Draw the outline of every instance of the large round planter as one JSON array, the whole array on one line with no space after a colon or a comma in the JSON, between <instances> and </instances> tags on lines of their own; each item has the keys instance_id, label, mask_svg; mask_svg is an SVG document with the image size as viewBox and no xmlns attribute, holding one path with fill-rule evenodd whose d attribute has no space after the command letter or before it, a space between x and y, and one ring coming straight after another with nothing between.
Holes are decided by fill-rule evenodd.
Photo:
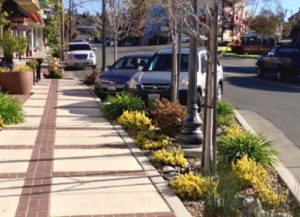
<instances>
[{"instance_id":1,"label":"large round planter","mask_svg":"<svg viewBox=\"0 0 300 217\"><path fill-rule=\"evenodd\" d=\"M0 85L1 91L6 91L10 93L11 94L29 94L31 91L33 83L33 72L0 72Z\"/></svg>"}]
</instances>

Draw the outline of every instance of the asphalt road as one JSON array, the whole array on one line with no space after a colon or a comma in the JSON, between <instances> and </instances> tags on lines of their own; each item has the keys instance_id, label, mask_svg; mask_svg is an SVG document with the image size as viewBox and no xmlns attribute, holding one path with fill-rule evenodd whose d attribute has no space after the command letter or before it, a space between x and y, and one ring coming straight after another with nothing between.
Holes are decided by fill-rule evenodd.
<instances>
[{"instance_id":1,"label":"asphalt road","mask_svg":"<svg viewBox=\"0 0 300 217\"><path fill-rule=\"evenodd\" d=\"M250 110L256 112L271 122L277 127L293 142L300 148L300 100L300 83L299 79L294 79L284 82L278 82L273 75L269 75L266 79L260 79L256 77L254 64L256 60L244 59L225 58L221 60L223 65L226 79L224 85L224 100L229 102L234 105L235 108L239 109Z\"/></svg>"},{"instance_id":2,"label":"asphalt road","mask_svg":"<svg viewBox=\"0 0 300 217\"><path fill-rule=\"evenodd\" d=\"M271 122L276 126L293 142L300 148L300 79L296 79L285 82L277 82L274 76L270 75L265 79L257 79L255 72L255 60L235 58L229 58L223 57L221 61L223 65L225 74L224 96L223 99L233 104L235 108L239 109L250 110L256 112ZM120 47L118 57L130 54L145 53L152 53L161 48L170 46L160 46L156 47ZM83 81L86 73L91 72L91 69L84 70L68 71L66 73L67 77L75 77ZM102 62L101 59L101 45L95 45L98 49L96 50L97 62L97 70L100 71ZM111 65L113 62L113 47L107 47L107 65Z\"/></svg>"}]
</instances>

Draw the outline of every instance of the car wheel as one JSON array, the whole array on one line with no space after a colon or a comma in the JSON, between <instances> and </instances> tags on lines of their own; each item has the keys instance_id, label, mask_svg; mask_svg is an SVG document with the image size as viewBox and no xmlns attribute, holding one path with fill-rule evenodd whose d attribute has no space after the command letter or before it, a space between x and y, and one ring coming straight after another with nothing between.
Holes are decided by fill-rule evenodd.
<instances>
[{"instance_id":1,"label":"car wheel","mask_svg":"<svg viewBox=\"0 0 300 217\"><path fill-rule=\"evenodd\" d=\"M263 69L261 67L257 67L257 75L259 78L263 78L265 73Z\"/></svg>"}]
</instances>

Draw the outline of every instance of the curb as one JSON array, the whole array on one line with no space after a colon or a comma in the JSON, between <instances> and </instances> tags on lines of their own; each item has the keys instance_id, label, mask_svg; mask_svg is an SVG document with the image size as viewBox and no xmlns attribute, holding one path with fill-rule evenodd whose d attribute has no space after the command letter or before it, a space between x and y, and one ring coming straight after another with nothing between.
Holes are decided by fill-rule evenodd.
<instances>
[{"instance_id":1,"label":"curb","mask_svg":"<svg viewBox=\"0 0 300 217\"><path fill-rule=\"evenodd\" d=\"M176 217L192 217L190 213L187 210L179 198L170 190L168 185L167 183L161 176L158 172L152 165L148 159L141 150L136 147L132 138L124 131L122 127L114 123L112 123L112 124L114 128L122 139L128 146L131 152L134 156L140 165L146 172L149 177L149 178L152 183L169 207Z\"/></svg>"},{"instance_id":2,"label":"curb","mask_svg":"<svg viewBox=\"0 0 300 217\"><path fill-rule=\"evenodd\" d=\"M277 164L275 168L280 177L287 186L299 204L300 202L300 181L285 167L281 161L277 158ZM253 133L256 133L253 129L241 115L237 110L234 110L235 114L235 116L240 125L247 130Z\"/></svg>"}]
</instances>

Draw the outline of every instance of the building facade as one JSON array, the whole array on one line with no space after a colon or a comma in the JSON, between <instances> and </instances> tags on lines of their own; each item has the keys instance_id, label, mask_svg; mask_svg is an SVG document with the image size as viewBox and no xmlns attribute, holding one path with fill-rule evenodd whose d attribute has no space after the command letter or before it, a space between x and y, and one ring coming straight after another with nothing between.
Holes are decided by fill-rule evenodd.
<instances>
[{"instance_id":1,"label":"building facade","mask_svg":"<svg viewBox=\"0 0 300 217\"><path fill-rule=\"evenodd\" d=\"M27 37L28 45L26 51L26 57L35 57L37 53L44 51L43 34L43 27L42 12L38 0L5 0L2 6L2 11L7 14L7 19L9 20L9 24L4 27L4 31L11 31L14 36L19 37Z\"/></svg>"}]
</instances>

